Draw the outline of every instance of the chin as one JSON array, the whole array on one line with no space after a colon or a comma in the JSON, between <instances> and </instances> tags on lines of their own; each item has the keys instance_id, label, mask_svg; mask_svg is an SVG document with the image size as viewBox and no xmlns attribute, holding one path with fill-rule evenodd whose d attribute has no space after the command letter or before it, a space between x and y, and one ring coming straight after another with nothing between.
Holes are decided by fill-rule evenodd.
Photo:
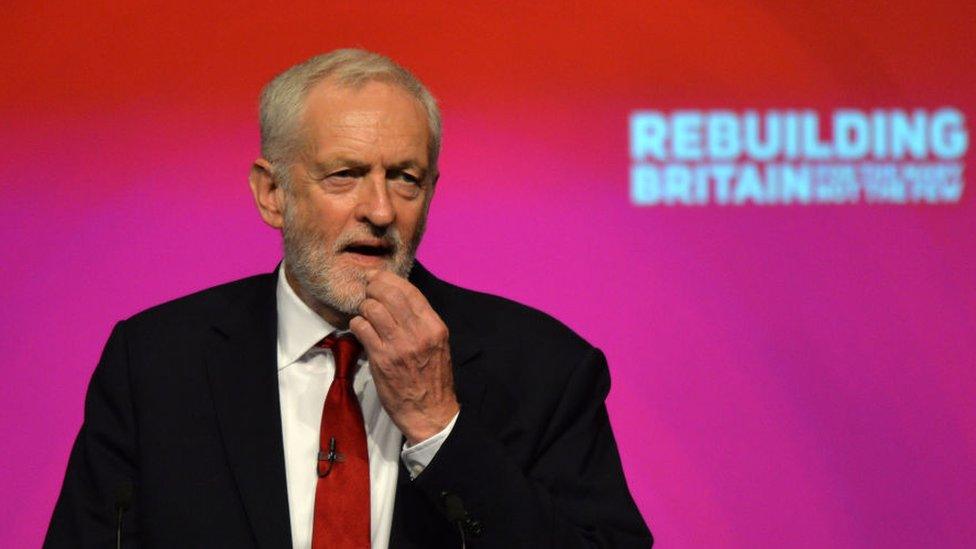
<instances>
[{"instance_id":1,"label":"chin","mask_svg":"<svg viewBox=\"0 0 976 549\"><path fill-rule=\"evenodd\" d=\"M354 266L336 266L323 272L319 279L313 283L310 289L313 296L319 301L329 307L341 313L352 315L358 314L360 307L366 296L366 269Z\"/></svg>"},{"instance_id":2,"label":"chin","mask_svg":"<svg viewBox=\"0 0 976 549\"><path fill-rule=\"evenodd\" d=\"M359 309L366 296L366 276L369 271L378 270L387 270L403 278L407 277L414 264L413 256L385 260L374 266L365 266L352 262L338 261L329 268L318 272L322 273L314 287L312 295L323 304L341 313L355 315L359 313Z\"/></svg>"},{"instance_id":3,"label":"chin","mask_svg":"<svg viewBox=\"0 0 976 549\"><path fill-rule=\"evenodd\" d=\"M405 278L413 267L414 259L413 254L398 254L370 265L339 253L328 258L302 247L286 248L286 263L305 293L322 305L339 313L352 316L358 314L360 306L366 297L367 273L374 270L386 270Z\"/></svg>"}]
</instances>

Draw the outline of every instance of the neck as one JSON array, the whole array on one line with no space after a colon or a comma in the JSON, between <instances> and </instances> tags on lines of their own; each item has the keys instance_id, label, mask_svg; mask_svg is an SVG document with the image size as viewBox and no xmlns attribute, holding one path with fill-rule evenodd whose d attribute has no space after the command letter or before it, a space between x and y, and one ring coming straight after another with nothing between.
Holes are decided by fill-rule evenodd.
<instances>
[{"instance_id":1,"label":"neck","mask_svg":"<svg viewBox=\"0 0 976 549\"><path fill-rule=\"evenodd\" d=\"M285 277L288 284L299 298L312 310L332 326L338 329L343 330L348 329L349 320L353 317L351 315L338 311L318 300L308 292L304 288L296 279L286 264L285 267Z\"/></svg>"}]
</instances>

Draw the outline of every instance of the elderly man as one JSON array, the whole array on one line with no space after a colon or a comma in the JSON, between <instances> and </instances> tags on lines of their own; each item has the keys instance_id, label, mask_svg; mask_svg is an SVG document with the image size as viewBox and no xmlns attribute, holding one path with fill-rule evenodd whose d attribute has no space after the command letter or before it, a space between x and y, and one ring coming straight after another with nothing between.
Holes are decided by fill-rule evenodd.
<instances>
[{"instance_id":1,"label":"elderly man","mask_svg":"<svg viewBox=\"0 0 976 549\"><path fill-rule=\"evenodd\" d=\"M252 166L249 185L263 221L284 234L284 260L275 272L216 287L145 311L116 325L90 383L83 422L44 544L48 547L104 547L114 543L160 547L364 548L369 547L648 547L652 539L627 490L604 405L609 381L604 355L549 316L506 300L457 288L439 280L413 261L438 177L440 115L433 97L409 72L383 56L359 50L340 50L311 59L279 75L264 90L261 101L262 156Z\"/></svg>"}]
</instances>

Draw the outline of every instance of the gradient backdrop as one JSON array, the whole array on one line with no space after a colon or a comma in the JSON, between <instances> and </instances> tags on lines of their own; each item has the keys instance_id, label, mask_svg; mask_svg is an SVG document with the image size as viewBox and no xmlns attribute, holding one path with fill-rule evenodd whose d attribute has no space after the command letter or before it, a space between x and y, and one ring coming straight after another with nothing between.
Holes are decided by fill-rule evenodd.
<instances>
[{"instance_id":1,"label":"gradient backdrop","mask_svg":"<svg viewBox=\"0 0 976 549\"><path fill-rule=\"evenodd\" d=\"M970 2L885 3L736 1L671 3L481 3L470 5L395 2L277 7L201 1L189 4L5 3L0 62L2 284L0 402L0 547L37 547L42 539L80 418L86 384L113 323L150 305L228 280L275 268L280 237L261 223L249 199L245 176L258 148L255 100L262 84L295 61L339 46L361 46L388 54L415 71L441 100L445 122L442 175L420 259L451 282L513 298L553 313L608 353L614 384L608 403L632 492L662 547L973 547L976 543L976 189L968 187L955 205L916 205L640 207L629 199L628 116L637 109L934 108L950 106L976 118L976 10Z\"/></svg>"}]
</instances>

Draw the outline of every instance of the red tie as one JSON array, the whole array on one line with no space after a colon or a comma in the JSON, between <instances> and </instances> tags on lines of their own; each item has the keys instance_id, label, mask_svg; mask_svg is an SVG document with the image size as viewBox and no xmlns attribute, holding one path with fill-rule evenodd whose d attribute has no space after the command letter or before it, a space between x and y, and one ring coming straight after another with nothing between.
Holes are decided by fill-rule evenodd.
<instances>
[{"instance_id":1,"label":"red tie","mask_svg":"<svg viewBox=\"0 0 976 549\"><path fill-rule=\"evenodd\" d=\"M334 332L317 345L331 350L335 359L336 374L325 399L320 430L320 450L317 463L318 475L315 497L312 549L370 549L370 475L364 422L359 402L353 390L353 377L362 347L352 334L337 336Z\"/></svg>"}]
</instances>

